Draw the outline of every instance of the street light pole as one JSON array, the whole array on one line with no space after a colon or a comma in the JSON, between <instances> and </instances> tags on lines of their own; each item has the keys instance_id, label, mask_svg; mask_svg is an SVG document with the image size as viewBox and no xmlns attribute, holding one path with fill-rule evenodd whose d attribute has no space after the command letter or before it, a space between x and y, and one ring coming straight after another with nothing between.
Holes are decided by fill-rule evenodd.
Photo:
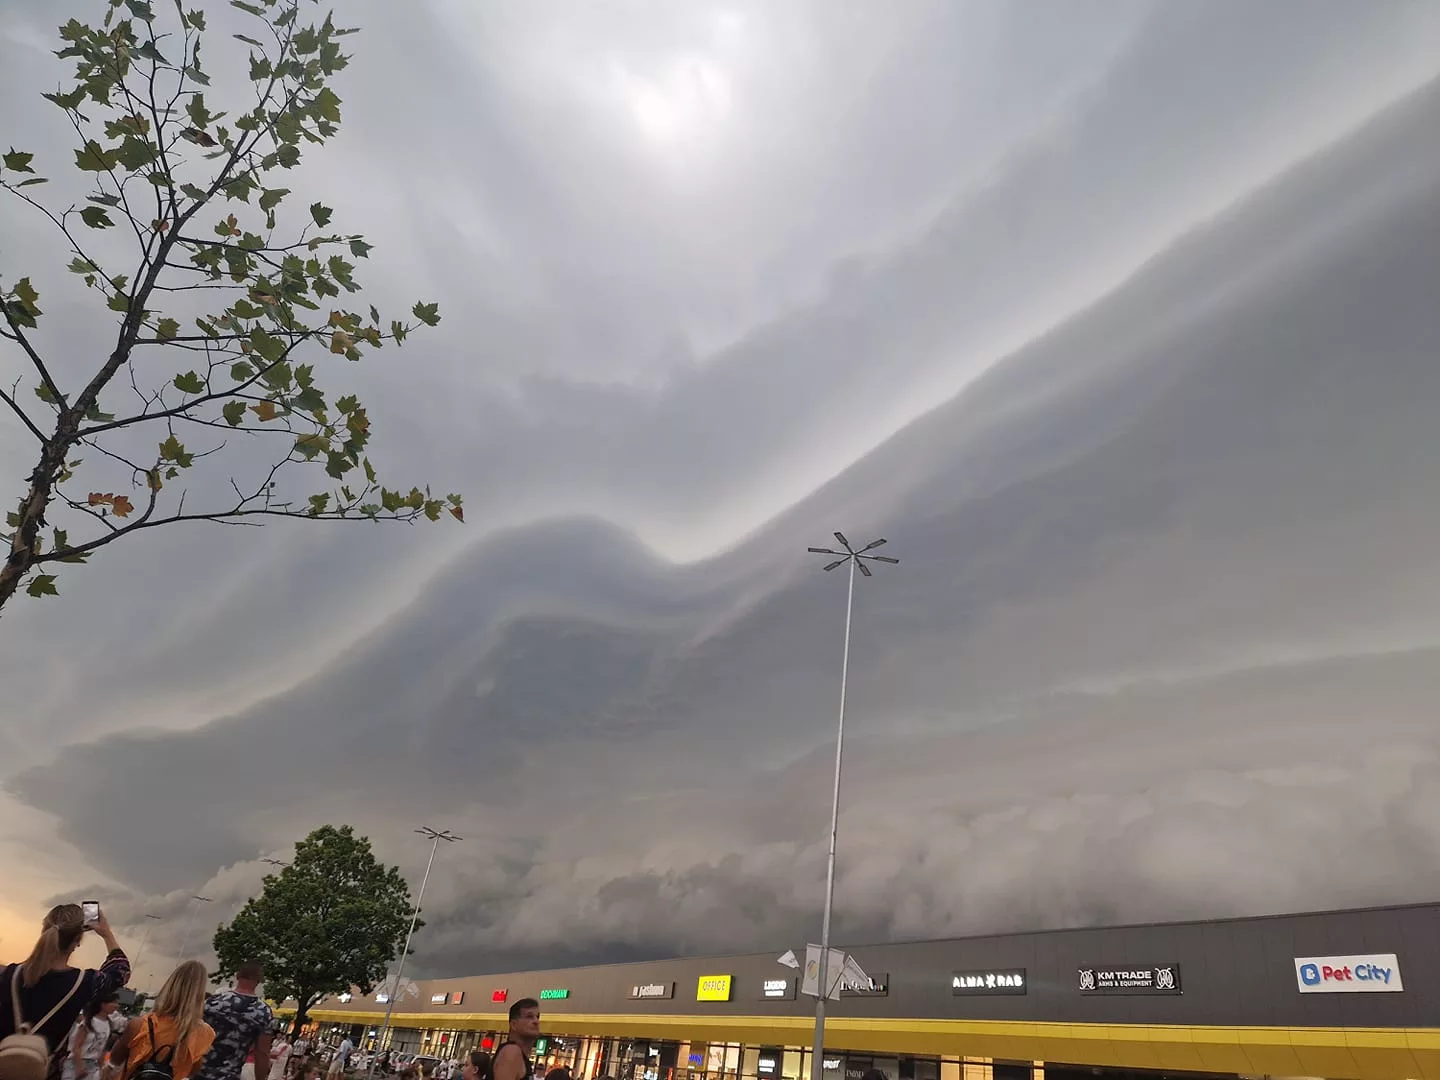
<instances>
[{"instance_id":1,"label":"street light pole","mask_svg":"<svg viewBox=\"0 0 1440 1080\"><path fill-rule=\"evenodd\" d=\"M138 981L141 959L154 923L161 920L161 916L155 914L145 913L143 917L147 921L138 946L132 966L135 975Z\"/></svg>"},{"instance_id":2,"label":"street light pole","mask_svg":"<svg viewBox=\"0 0 1440 1080\"><path fill-rule=\"evenodd\" d=\"M857 569L866 579L873 575L866 562L874 562L898 565L898 559L867 553L887 542L884 538L875 540L857 551L843 534L837 531L833 534L844 550L810 547L808 552L838 557L823 568L827 573L843 565L848 567L848 575L839 707L826 874L826 881L818 971L815 1026L812 1047L811 1080L822 1080L825 1024L825 1002L829 984L828 963L833 904L846 705L855 577Z\"/></svg>"},{"instance_id":3,"label":"street light pole","mask_svg":"<svg viewBox=\"0 0 1440 1080\"><path fill-rule=\"evenodd\" d=\"M197 905L192 903L179 957L182 962L186 957L190 937L196 913L199 909ZM213 899L197 895L192 895L191 900L202 903L211 903Z\"/></svg>"},{"instance_id":4,"label":"street light pole","mask_svg":"<svg viewBox=\"0 0 1440 1080\"><path fill-rule=\"evenodd\" d=\"M432 840L432 845L403 949L400 956L394 983L388 996L385 1017L367 1068L367 1080L373 1077L380 1046L389 1032L395 1000L401 991L401 980L412 937L415 930L429 877L440 841L457 842L464 839L445 830L438 830L425 826L413 831Z\"/></svg>"}]
</instances>

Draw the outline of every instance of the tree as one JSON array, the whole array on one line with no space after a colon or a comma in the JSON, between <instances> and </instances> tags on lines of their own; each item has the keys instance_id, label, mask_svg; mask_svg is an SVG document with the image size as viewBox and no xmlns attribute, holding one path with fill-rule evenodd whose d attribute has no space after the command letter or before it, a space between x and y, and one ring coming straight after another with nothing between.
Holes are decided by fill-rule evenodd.
<instances>
[{"instance_id":1,"label":"tree","mask_svg":"<svg viewBox=\"0 0 1440 1080\"><path fill-rule=\"evenodd\" d=\"M326 996L351 991L352 987L368 995L402 949L413 910L408 888L397 868L384 866L374 856L368 838L355 836L353 827L325 825L297 843L292 861L277 874L266 875L260 897L250 899L229 925L218 929L212 942L219 961L218 977L231 977L246 961L263 961L267 993L273 1000L296 999L295 1031L305 1024L309 1009Z\"/></svg>"},{"instance_id":2,"label":"tree","mask_svg":"<svg viewBox=\"0 0 1440 1080\"><path fill-rule=\"evenodd\" d=\"M16 510L7 516L7 556L0 570L0 608L24 581L31 596L57 594L55 564L80 563L119 538L162 525L199 521L260 525L271 518L434 521L446 512L463 522L460 496L383 487L365 452L371 430L366 410L353 394L328 397L308 356L350 360L440 321L437 304L415 303L408 319L384 320L376 306L353 307L355 261L372 251L362 236L331 231L332 209L318 202L292 214L281 174L297 168L304 147L321 145L338 132L341 102L329 82L348 62L331 15L305 25L300 15L317 0L231 0L257 35L235 34L248 50L253 92L213 112L200 51L208 27L205 12L139 0L98 0L106 9L99 28L73 19L59 29L61 58L77 61L70 88L42 95L60 109L76 136L74 165L94 189L83 202L58 210L40 201L34 154L12 149L0 156L0 188L45 218L63 243L70 273L117 319L117 334L90 351L42 346L40 293L30 276L0 279L0 351L33 372L35 403L6 377L0 399L38 445L38 458ZM316 492L304 478L322 467L328 478ZM238 455L230 440L256 449Z\"/></svg>"}]
</instances>

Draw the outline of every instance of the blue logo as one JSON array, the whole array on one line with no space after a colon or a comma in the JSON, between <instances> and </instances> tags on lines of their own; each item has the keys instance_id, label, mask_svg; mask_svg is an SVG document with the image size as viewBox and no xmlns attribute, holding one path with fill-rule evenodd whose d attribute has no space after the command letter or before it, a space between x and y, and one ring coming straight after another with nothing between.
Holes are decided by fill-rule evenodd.
<instances>
[{"instance_id":1,"label":"blue logo","mask_svg":"<svg viewBox=\"0 0 1440 1080\"><path fill-rule=\"evenodd\" d=\"M1321 974L1317 965L1312 963L1308 963L1301 966L1299 974L1303 985L1312 986L1318 985L1321 981Z\"/></svg>"}]
</instances>

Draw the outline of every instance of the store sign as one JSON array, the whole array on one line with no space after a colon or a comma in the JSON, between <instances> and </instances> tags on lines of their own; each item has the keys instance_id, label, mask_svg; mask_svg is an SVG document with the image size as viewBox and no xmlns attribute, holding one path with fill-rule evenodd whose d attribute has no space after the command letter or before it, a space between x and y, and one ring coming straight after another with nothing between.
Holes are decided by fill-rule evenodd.
<instances>
[{"instance_id":1,"label":"store sign","mask_svg":"<svg viewBox=\"0 0 1440 1080\"><path fill-rule=\"evenodd\" d=\"M448 997L448 993L439 993L437 994L432 994L430 998L430 1005L443 1005L447 1003Z\"/></svg>"},{"instance_id":2,"label":"store sign","mask_svg":"<svg viewBox=\"0 0 1440 1080\"><path fill-rule=\"evenodd\" d=\"M640 984L632 986L630 994L631 999L647 1000L660 999L670 999L674 997L675 983L673 982Z\"/></svg>"},{"instance_id":3,"label":"store sign","mask_svg":"<svg viewBox=\"0 0 1440 1080\"><path fill-rule=\"evenodd\" d=\"M458 1005L463 1004L465 996L465 991L453 991L449 997L449 1003L453 1005Z\"/></svg>"},{"instance_id":4,"label":"store sign","mask_svg":"<svg viewBox=\"0 0 1440 1080\"><path fill-rule=\"evenodd\" d=\"M697 985L697 1001L726 1002L731 1001L733 975L708 975L699 977Z\"/></svg>"},{"instance_id":5,"label":"store sign","mask_svg":"<svg viewBox=\"0 0 1440 1080\"><path fill-rule=\"evenodd\" d=\"M868 979L864 980L843 977L840 986L840 997L875 997L888 995L888 973L870 973Z\"/></svg>"},{"instance_id":6,"label":"store sign","mask_svg":"<svg viewBox=\"0 0 1440 1080\"><path fill-rule=\"evenodd\" d=\"M757 1060L757 1075L762 1078L775 1078L781 1075L782 1052L774 1049L760 1050Z\"/></svg>"},{"instance_id":7,"label":"store sign","mask_svg":"<svg viewBox=\"0 0 1440 1080\"><path fill-rule=\"evenodd\" d=\"M1023 995L1027 993L1026 968L958 971L952 973L952 995L959 996Z\"/></svg>"},{"instance_id":8,"label":"store sign","mask_svg":"<svg viewBox=\"0 0 1440 1080\"><path fill-rule=\"evenodd\" d=\"M762 981L760 997L763 1000L794 1000L796 996L796 982L793 977L767 979Z\"/></svg>"},{"instance_id":9,"label":"store sign","mask_svg":"<svg viewBox=\"0 0 1440 1080\"><path fill-rule=\"evenodd\" d=\"M562 1000L567 999L570 995L570 990L565 988L541 989L539 996L539 1000Z\"/></svg>"},{"instance_id":10,"label":"store sign","mask_svg":"<svg viewBox=\"0 0 1440 1080\"><path fill-rule=\"evenodd\" d=\"M507 1001L508 997L508 988L499 988L492 990L492 1002L497 1003L503 1003Z\"/></svg>"},{"instance_id":11,"label":"store sign","mask_svg":"<svg viewBox=\"0 0 1440 1080\"><path fill-rule=\"evenodd\" d=\"M1087 994L1122 996L1127 995L1181 995L1180 969L1178 963L1124 968L1089 966L1077 969L1078 991Z\"/></svg>"},{"instance_id":12,"label":"store sign","mask_svg":"<svg viewBox=\"0 0 1440 1080\"><path fill-rule=\"evenodd\" d=\"M339 994L337 1000L343 1004L349 1003L352 999L352 994L348 992Z\"/></svg>"},{"instance_id":13,"label":"store sign","mask_svg":"<svg viewBox=\"0 0 1440 1080\"><path fill-rule=\"evenodd\" d=\"M1294 958L1298 991L1302 993L1346 993L1403 992L1403 984L1396 954L1368 954L1344 956Z\"/></svg>"}]
</instances>

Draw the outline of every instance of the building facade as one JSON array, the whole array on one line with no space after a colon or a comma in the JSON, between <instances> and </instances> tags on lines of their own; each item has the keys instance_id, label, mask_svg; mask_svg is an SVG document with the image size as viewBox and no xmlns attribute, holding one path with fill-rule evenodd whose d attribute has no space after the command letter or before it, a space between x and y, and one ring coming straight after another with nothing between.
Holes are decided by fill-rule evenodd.
<instances>
[{"instance_id":1,"label":"building facade","mask_svg":"<svg viewBox=\"0 0 1440 1080\"><path fill-rule=\"evenodd\" d=\"M817 1080L855 1080L871 1067L893 1080L977 1080L1084 1076L1113 1080L1131 1076L1218 1077L1322 1077L1331 1080L1440 1080L1440 903L1245 919L1054 931L852 948L864 975L827 1006L826 1052ZM609 1074L620 1080L812 1080L813 1000L800 992L801 975L767 953L419 981L395 1004L389 1046L450 1059L503 1040L508 1004L524 996L540 999L547 1041L539 1051L541 1065L570 1064L578 1080ZM311 1012L323 1030L344 1030L365 1044L382 1039L384 994L356 995L347 1003L332 999Z\"/></svg>"}]
</instances>

